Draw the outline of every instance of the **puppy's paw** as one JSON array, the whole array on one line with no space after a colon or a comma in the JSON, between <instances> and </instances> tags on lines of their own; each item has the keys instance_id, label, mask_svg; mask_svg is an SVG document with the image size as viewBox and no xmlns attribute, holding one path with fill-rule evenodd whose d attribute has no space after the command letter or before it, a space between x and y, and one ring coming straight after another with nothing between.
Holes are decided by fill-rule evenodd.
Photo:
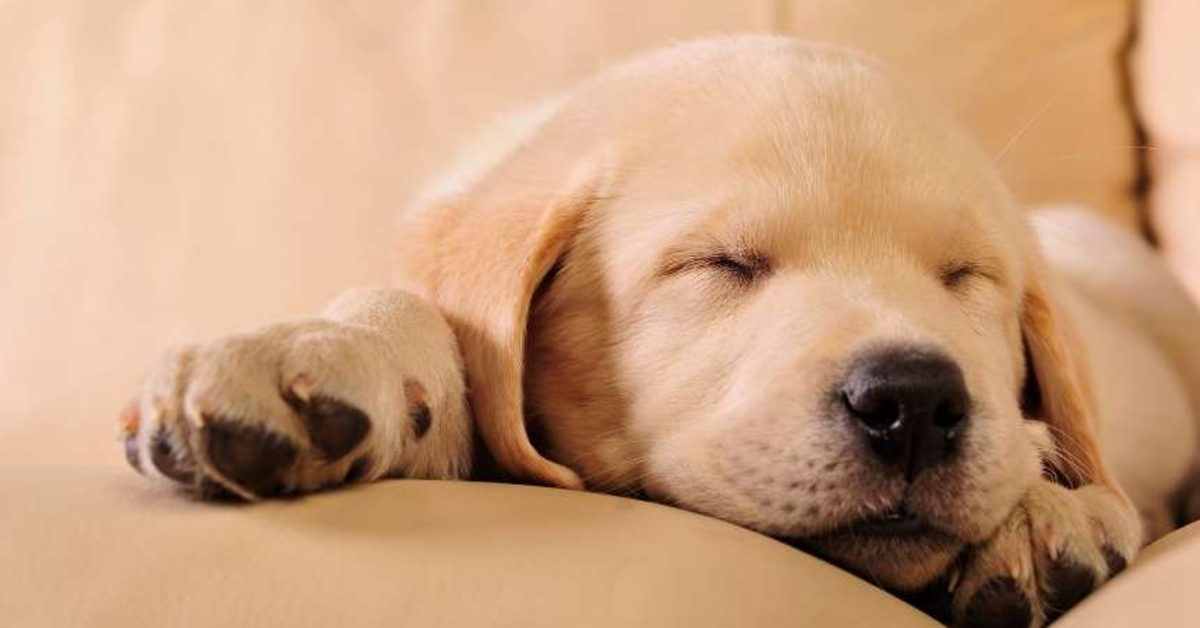
<instances>
[{"instance_id":1,"label":"puppy's paw","mask_svg":"<svg viewBox=\"0 0 1200 628\"><path fill-rule=\"evenodd\" d=\"M969 552L958 572L951 577L955 625L974 627L1039 627L1052 622L1079 602L1101 584L1124 569L1139 548L1140 532L1137 512L1107 488L1095 485L1072 490L1042 479L1037 483L992 538Z\"/></svg>"},{"instance_id":2,"label":"puppy's paw","mask_svg":"<svg viewBox=\"0 0 1200 628\"><path fill-rule=\"evenodd\" d=\"M152 372L136 401L123 413L121 423L127 459L138 471L192 488L204 497L231 494L246 500L311 491L352 481L369 481L388 475L455 478L466 471L469 453L468 418L460 390L444 390L458 372L428 374L428 364L410 364L412 359L376 330L321 319L275 326L256 333L233 336L169 352Z\"/></svg>"}]
</instances>

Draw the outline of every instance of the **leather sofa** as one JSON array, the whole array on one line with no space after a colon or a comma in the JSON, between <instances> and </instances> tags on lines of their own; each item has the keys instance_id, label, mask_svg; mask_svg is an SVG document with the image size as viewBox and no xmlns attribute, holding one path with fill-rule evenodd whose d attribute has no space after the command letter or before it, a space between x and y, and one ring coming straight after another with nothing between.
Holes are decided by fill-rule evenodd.
<instances>
[{"instance_id":1,"label":"leather sofa","mask_svg":"<svg viewBox=\"0 0 1200 628\"><path fill-rule=\"evenodd\" d=\"M0 625L39 628L79 626L934 626L932 620L863 581L778 542L716 520L645 502L524 486L397 481L255 506L200 504L148 483L126 467L116 439L115 416L163 348L313 312L343 288L387 280L390 223L401 206L486 120L567 86L613 60L672 41L736 31L783 32L860 47L942 97L1001 160L1005 175L1023 202L1081 202L1130 229L1153 235L1189 285L1200 288L1200 224L1193 209L1200 200L1199 46L1190 34L1200 17L1192 0L984 0L968 3L801 0L420 0L346 3L135 0L15 0L0 7L0 368ZM1060 621L1059 627L1197 625L1200 526L1158 540L1130 569Z\"/></svg>"}]
</instances>

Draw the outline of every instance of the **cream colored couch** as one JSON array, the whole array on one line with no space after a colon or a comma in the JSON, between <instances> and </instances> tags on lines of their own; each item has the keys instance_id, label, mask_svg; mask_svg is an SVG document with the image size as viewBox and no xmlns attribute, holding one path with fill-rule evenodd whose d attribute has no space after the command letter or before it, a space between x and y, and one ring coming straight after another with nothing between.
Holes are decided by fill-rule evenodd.
<instances>
[{"instance_id":1,"label":"cream colored couch","mask_svg":"<svg viewBox=\"0 0 1200 628\"><path fill-rule=\"evenodd\" d=\"M344 287L386 279L389 223L405 199L487 118L567 85L606 63L665 42L730 31L777 31L844 43L872 52L942 96L1002 160L1007 177L1025 202L1083 202L1132 229L1154 226L1170 258L1200 287L1195 254L1200 228L1189 209L1200 200L1197 64L1198 50L1184 25L1197 23L1192 0L1147 0L1142 7L1120 0L982 0L975 2L828 0L573 0L444 0L352 3L137 0L17 0L0 4L0 377L0 626L735 626L929 626L930 620L873 587L788 547L728 524L650 504L609 497L513 486L394 482L255 507L200 505L147 485L123 464L113 420L147 366L165 346L311 312ZM1124 575L1062 620L1061 626L1200 625L1194 585L1200 575L1200 528L1164 539ZM1146 153L1131 147L1147 141L1164 149ZM1134 16L1143 26L1131 48ZM1149 196L1136 193L1149 172Z\"/></svg>"}]
</instances>

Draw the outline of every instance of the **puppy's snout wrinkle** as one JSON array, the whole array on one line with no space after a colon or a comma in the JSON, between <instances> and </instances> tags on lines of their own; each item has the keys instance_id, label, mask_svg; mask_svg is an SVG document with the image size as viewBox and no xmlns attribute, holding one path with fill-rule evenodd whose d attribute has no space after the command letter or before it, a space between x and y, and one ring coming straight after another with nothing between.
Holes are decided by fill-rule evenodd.
<instances>
[{"instance_id":1,"label":"puppy's snout wrinkle","mask_svg":"<svg viewBox=\"0 0 1200 628\"><path fill-rule=\"evenodd\" d=\"M970 399L961 370L956 363L939 352L912 348L891 348L871 352L854 359L840 390L842 403L850 416L866 435L873 452L886 465L904 474L907 480L912 481L922 472L943 462L952 455L970 407Z\"/></svg>"}]
</instances>

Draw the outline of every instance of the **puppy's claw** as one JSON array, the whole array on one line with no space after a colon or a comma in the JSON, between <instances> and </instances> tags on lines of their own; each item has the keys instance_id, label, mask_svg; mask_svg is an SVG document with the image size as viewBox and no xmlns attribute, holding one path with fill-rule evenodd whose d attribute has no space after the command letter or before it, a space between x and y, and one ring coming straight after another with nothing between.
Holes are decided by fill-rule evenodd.
<instances>
[{"instance_id":1,"label":"puppy's claw","mask_svg":"<svg viewBox=\"0 0 1200 628\"><path fill-rule=\"evenodd\" d=\"M140 420L137 401L132 401L123 408L118 418L119 434L119 438L124 439L135 437L138 431Z\"/></svg>"},{"instance_id":2,"label":"puppy's claw","mask_svg":"<svg viewBox=\"0 0 1200 628\"><path fill-rule=\"evenodd\" d=\"M293 378L284 395L286 399L289 395L306 404L311 401L314 388L314 384L311 377L308 374L302 373Z\"/></svg>"},{"instance_id":3,"label":"puppy's claw","mask_svg":"<svg viewBox=\"0 0 1200 628\"><path fill-rule=\"evenodd\" d=\"M1019 581L1023 579L1023 572L1019 561L1014 561L1009 563L1008 572L1010 578L1014 581Z\"/></svg>"},{"instance_id":4,"label":"puppy's claw","mask_svg":"<svg viewBox=\"0 0 1200 628\"><path fill-rule=\"evenodd\" d=\"M949 576L947 584L947 592L953 593L957 588L960 582L961 576L961 571L957 569L953 569Z\"/></svg>"}]
</instances>

